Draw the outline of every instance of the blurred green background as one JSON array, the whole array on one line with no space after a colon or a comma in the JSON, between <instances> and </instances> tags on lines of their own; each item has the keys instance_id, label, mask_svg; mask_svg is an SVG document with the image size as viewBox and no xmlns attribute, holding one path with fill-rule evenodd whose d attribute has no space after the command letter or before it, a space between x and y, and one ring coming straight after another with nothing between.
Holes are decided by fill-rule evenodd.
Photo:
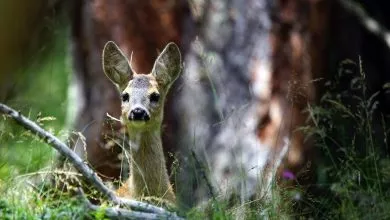
<instances>
[{"instance_id":1,"label":"blurred green background","mask_svg":"<svg viewBox=\"0 0 390 220\"><path fill-rule=\"evenodd\" d=\"M67 129L65 125L67 109L67 91L70 74L70 65L67 55L68 48L67 41L67 26L65 25L63 12L57 11L52 7L45 5L46 1L33 1L29 2L21 1L1 1L0 6L0 13L2 17L0 21L0 54L0 101L21 112L40 124L46 129L53 132L62 139L66 138ZM50 146L43 143L31 134L8 118L1 116L0 125L0 179L4 181L22 174L33 172L51 163L55 157L55 153Z\"/></svg>"}]
</instances>

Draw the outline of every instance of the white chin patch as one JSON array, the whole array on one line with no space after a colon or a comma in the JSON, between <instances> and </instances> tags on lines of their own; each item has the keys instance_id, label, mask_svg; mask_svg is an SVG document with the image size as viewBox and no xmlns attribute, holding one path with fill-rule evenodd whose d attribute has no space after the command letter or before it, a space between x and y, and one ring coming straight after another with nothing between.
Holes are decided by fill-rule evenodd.
<instances>
[{"instance_id":1,"label":"white chin patch","mask_svg":"<svg viewBox=\"0 0 390 220\"><path fill-rule=\"evenodd\" d=\"M136 140L131 140L129 141L130 149L136 151L138 151L140 147L140 137L142 136L138 135L137 135L135 139Z\"/></svg>"},{"instance_id":2,"label":"white chin patch","mask_svg":"<svg viewBox=\"0 0 390 220\"><path fill-rule=\"evenodd\" d=\"M138 128L136 127L140 128L138 127L142 127L147 123L144 121L130 121L130 123L132 126Z\"/></svg>"}]
</instances>

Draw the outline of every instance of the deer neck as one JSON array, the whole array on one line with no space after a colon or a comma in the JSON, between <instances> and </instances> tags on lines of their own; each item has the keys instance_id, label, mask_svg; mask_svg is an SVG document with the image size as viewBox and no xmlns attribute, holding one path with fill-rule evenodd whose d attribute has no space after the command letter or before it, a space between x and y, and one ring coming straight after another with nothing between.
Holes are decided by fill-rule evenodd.
<instances>
[{"instance_id":1,"label":"deer neck","mask_svg":"<svg viewBox=\"0 0 390 220\"><path fill-rule=\"evenodd\" d=\"M157 127L139 131L139 130L128 128L128 132L130 140L130 174L130 187L135 197L141 198L145 196L155 196L161 198L165 198L174 202L174 195L170 185L162 146L160 125Z\"/></svg>"}]
</instances>

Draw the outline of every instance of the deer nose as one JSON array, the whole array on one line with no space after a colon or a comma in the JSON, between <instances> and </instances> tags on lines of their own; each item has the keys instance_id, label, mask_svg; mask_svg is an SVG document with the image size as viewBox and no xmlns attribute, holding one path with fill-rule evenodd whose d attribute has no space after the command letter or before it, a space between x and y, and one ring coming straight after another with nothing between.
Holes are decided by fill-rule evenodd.
<instances>
[{"instance_id":1,"label":"deer nose","mask_svg":"<svg viewBox=\"0 0 390 220\"><path fill-rule=\"evenodd\" d=\"M147 112L143 109L138 107L139 108L136 108L132 110L131 111L129 116L129 120L139 121L138 120L148 121L150 118Z\"/></svg>"}]
</instances>

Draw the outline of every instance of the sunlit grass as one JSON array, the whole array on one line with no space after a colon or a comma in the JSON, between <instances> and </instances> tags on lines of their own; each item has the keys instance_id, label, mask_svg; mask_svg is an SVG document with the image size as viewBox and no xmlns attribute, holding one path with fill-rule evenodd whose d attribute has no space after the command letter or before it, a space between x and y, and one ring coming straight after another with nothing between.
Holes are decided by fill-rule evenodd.
<instances>
[{"instance_id":1,"label":"sunlit grass","mask_svg":"<svg viewBox=\"0 0 390 220\"><path fill-rule=\"evenodd\" d=\"M17 79L18 90L17 96L11 100L7 100L7 104L20 111L34 121L38 122L46 129L53 132L58 136L64 138L64 124L67 106L67 100L66 95L70 70L65 58L66 54L67 46L65 37L59 37L57 41L50 50L49 55L44 57L32 58L31 64L27 67L20 70L25 72L22 79ZM6 180L21 174L35 171L43 167L53 159L55 154L51 148L39 140L32 134L26 131L20 126L15 124L12 120L2 116L0 123L0 179ZM65 36L64 31L61 34Z\"/></svg>"},{"instance_id":2,"label":"sunlit grass","mask_svg":"<svg viewBox=\"0 0 390 220\"><path fill-rule=\"evenodd\" d=\"M76 197L68 195L62 195L61 198L50 195L45 195L45 193L39 192L40 188L27 187L28 178L21 178L16 181L8 182L8 184L0 183L0 191L2 195L0 199L0 218L3 219L81 219L93 214L91 214L85 211L85 208Z\"/></svg>"}]
</instances>

